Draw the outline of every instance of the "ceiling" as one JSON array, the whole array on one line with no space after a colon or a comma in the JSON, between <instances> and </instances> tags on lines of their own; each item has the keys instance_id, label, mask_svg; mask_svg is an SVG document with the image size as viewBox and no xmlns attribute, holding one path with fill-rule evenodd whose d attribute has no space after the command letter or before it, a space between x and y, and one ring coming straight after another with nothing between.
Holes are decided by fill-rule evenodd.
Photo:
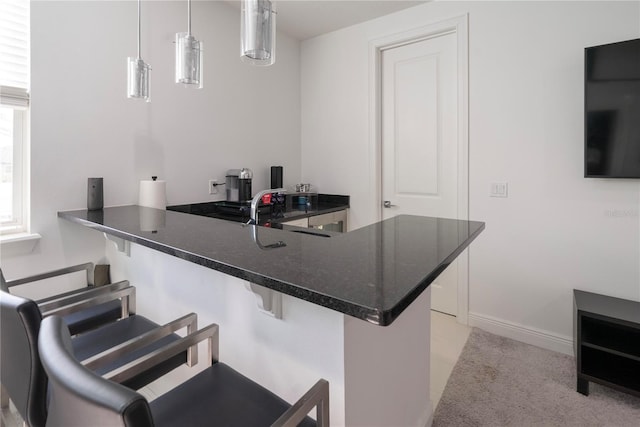
<instances>
[{"instance_id":1,"label":"ceiling","mask_svg":"<svg viewBox=\"0 0 640 427\"><path fill-rule=\"evenodd\" d=\"M276 6L278 31L286 34L299 40L303 40L363 22L427 2L425 0L419 1L393 0L380 1L362 0L279 0L273 2ZM232 6L240 8L240 0L227 0Z\"/></svg>"}]
</instances>

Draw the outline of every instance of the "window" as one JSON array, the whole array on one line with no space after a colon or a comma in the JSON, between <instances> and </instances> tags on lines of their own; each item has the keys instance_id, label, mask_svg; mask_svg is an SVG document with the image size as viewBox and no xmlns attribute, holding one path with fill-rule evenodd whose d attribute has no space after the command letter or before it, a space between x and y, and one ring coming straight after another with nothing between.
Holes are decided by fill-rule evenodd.
<instances>
[{"instance_id":1,"label":"window","mask_svg":"<svg viewBox=\"0 0 640 427\"><path fill-rule=\"evenodd\" d=\"M0 5L0 234L18 233L28 231L28 168L29 68L29 0L1 0Z\"/></svg>"},{"instance_id":2,"label":"window","mask_svg":"<svg viewBox=\"0 0 640 427\"><path fill-rule=\"evenodd\" d=\"M27 114L26 109L9 106L0 105L0 221L2 233L26 231L26 220L25 215L26 211L25 200L27 195L25 191L27 181L24 151L26 147L27 122L26 118Z\"/></svg>"}]
</instances>

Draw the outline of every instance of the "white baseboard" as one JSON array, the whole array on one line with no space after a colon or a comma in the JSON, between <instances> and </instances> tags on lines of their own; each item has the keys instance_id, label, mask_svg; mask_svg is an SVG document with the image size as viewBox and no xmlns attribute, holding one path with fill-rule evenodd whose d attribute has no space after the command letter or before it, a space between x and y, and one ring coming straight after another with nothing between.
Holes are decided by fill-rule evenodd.
<instances>
[{"instance_id":1,"label":"white baseboard","mask_svg":"<svg viewBox=\"0 0 640 427\"><path fill-rule=\"evenodd\" d=\"M491 333L557 352L573 356L573 341L572 337L562 336L545 331L506 321L475 313L469 313L468 318L469 322L469 326L474 326Z\"/></svg>"}]
</instances>

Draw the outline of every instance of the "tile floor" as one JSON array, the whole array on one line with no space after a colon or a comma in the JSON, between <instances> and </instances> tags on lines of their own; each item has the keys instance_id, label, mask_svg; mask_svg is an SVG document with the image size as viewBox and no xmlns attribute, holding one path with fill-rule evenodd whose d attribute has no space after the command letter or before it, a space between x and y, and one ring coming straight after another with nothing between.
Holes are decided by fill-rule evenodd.
<instances>
[{"instance_id":1,"label":"tile floor","mask_svg":"<svg viewBox=\"0 0 640 427\"><path fill-rule=\"evenodd\" d=\"M431 336L431 378L430 391L434 411L441 397L449 377L469 336L471 328L464 325L458 324L455 317L434 311L432 311ZM12 405L9 410L3 410L0 419L0 426L13 427L22 426L22 421ZM156 394L145 388L139 391L149 399L154 399Z\"/></svg>"},{"instance_id":2,"label":"tile floor","mask_svg":"<svg viewBox=\"0 0 640 427\"><path fill-rule=\"evenodd\" d=\"M0 418L0 427L18 427L23 425L22 420L11 402L8 409L3 409Z\"/></svg>"}]
</instances>

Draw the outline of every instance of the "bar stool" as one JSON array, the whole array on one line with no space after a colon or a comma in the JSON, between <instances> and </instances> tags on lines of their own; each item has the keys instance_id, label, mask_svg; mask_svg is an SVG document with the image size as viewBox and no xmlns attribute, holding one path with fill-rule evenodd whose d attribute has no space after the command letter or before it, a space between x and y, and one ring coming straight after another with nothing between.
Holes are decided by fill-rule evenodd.
<instances>
[{"instance_id":1,"label":"bar stool","mask_svg":"<svg viewBox=\"0 0 640 427\"><path fill-rule=\"evenodd\" d=\"M42 308L51 308L48 312L71 315L96 305L116 301L120 307L132 307L136 289L124 281L112 287L89 288L73 292L65 297L57 296L38 305L35 301L7 293L4 286L0 290L0 357L2 361L0 379L2 384L3 404L7 403L5 396L9 397L26 423L32 427L44 426L47 418L47 394L48 380L40 361L37 341L43 316ZM162 326L136 314L130 313L127 317L80 334L70 340L75 358L82 361L87 367L101 374L116 370L130 362L159 348L180 339L174 332L186 326L188 334L197 328L197 316L193 313ZM160 364L128 378L124 384L137 390L185 363L191 366L197 363L197 352L187 349L165 360ZM57 316L64 324L68 334L70 333L66 319ZM92 319L87 319L88 324L93 324Z\"/></svg>"},{"instance_id":2,"label":"bar stool","mask_svg":"<svg viewBox=\"0 0 640 427\"><path fill-rule=\"evenodd\" d=\"M134 362L120 372L122 376L135 375L138 371L161 361L201 340L208 340L210 366L190 379L151 402L138 393L119 384L101 377L80 364L74 357L68 330L59 316L52 316L43 320L39 340L40 356L45 370L50 379L51 403L46 426L102 425L131 427L200 425L233 427L272 426L329 426L329 386L326 380L321 379L294 404L290 405L273 393L242 375L225 364L218 362L218 325L211 325ZM315 406L317 410L317 422L306 416Z\"/></svg>"},{"instance_id":3,"label":"bar stool","mask_svg":"<svg viewBox=\"0 0 640 427\"><path fill-rule=\"evenodd\" d=\"M94 268L94 263L85 263L62 268L31 276L7 281L0 268L0 289L11 294L9 288L82 271L86 271L86 283L87 287L49 297L36 301L44 316L51 314L59 314L64 316L72 335L95 328L128 316L131 313L135 313L135 294L120 299L102 298L107 302L99 303L98 296L112 293L128 286L127 281L93 288L90 274ZM71 308L72 296L76 296L75 304L81 304L83 300L91 299L93 303L84 305L85 309ZM61 306L66 307L66 314L60 311ZM87 293L88 288L93 289L93 293Z\"/></svg>"}]
</instances>

